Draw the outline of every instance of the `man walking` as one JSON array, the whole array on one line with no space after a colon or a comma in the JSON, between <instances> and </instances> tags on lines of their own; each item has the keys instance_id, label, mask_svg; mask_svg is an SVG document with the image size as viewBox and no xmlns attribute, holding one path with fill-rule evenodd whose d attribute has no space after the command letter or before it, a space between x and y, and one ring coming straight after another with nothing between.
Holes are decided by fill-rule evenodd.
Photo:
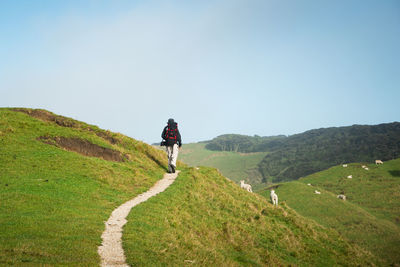
<instances>
[{"instance_id":1,"label":"man walking","mask_svg":"<svg viewBox=\"0 0 400 267\"><path fill-rule=\"evenodd\" d=\"M177 123L173 120L175 119L170 118L168 121L167 125L164 129L161 136L163 140L165 140L164 144L165 143L168 156L168 172L171 173L175 173L176 167L176 163L178 155L178 151L182 144L181 140L181 136L179 132Z\"/></svg>"}]
</instances>

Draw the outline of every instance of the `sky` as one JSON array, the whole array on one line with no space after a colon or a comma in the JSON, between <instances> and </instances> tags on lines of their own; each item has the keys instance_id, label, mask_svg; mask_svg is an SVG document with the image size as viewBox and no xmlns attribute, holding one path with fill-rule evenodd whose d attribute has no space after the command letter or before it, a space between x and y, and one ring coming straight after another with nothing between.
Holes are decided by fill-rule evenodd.
<instances>
[{"instance_id":1,"label":"sky","mask_svg":"<svg viewBox=\"0 0 400 267\"><path fill-rule=\"evenodd\" d=\"M0 107L18 107L41 108L150 143L161 141L161 133L169 118L174 118L178 123L183 143L209 140L219 135L229 133L264 136L297 134L311 129L366 124L370 125L400 121L400 0L235 0L169 1L79 0L59 1L1 0L0 5Z\"/></svg>"}]
</instances>

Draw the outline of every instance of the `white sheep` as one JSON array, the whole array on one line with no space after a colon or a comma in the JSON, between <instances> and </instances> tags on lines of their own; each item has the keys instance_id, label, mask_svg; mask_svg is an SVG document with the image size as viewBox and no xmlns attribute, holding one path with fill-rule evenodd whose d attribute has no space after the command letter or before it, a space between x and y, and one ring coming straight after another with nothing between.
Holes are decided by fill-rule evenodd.
<instances>
[{"instance_id":1,"label":"white sheep","mask_svg":"<svg viewBox=\"0 0 400 267\"><path fill-rule=\"evenodd\" d=\"M343 164L343 167L347 167L348 165L347 164Z\"/></svg>"},{"instance_id":2,"label":"white sheep","mask_svg":"<svg viewBox=\"0 0 400 267\"><path fill-rule=\"evenodd\" d=\"M311 186L311 184L309 183L306 185Z\"/></svg>"},{"instance_id":3,"label":"white sheep","mask_svg":"<svg viewBox=\"0 0 400 267\"><path fill-rule=\"evenodd\" d=\"M277 206L278 204L278 197L274 190L271 190L270 197L273 205Z\"/></svg>"},{"instance_id":4,"label":"white sheep","mask_svg":"<svg viewBox=\"0 0 400 267\"><path fill-rule=\"evenodd\" d=\"M316 190L313 192L316 194L321 194L321 192Z\"/></svg>"},{"instance_id":5,"label":"white sheep","mask_svg":"<svg viewBox=\"0 0 400 267\"><path fill-rule=\"evenodd\" d=\"M366 165L362 165L362 168L366 170L370 170L369 169Z\"/></svg>"},{"instance_id":6,"label":"white sheep","mask_svg":"<svg viewBox=\"0 0 400 267\"><path fill-rule=\"evenodd\" d=\"M346 200L346 196L342 194L338 195L337 194L337 198L341 199L345 201Z\"/></svg>"},{"instance_id":7,"label":"white sheep","mask_svg":"<svg viewBox=\"0 0 400 267\"><path fill-rule=\"evenodd\" d=\"M378 165L379 164L383 164L383 161L381 160L375 160L375 164Z\"/></svg>"},{"instance_id":8,"label":"white sheep","mask_svg":"<svg viewBox=\"0 0 400 267\"><path fill-rule=\"evenodd\" d=\"M241 182L241 188L243 188L247 190L249 192L253 192L252 189L251 185L249 184L245 184L243 179L242 181L241 179L240 184Z\"/></svg>"},{"instance_id":9,"label":"white sheep","mask_svg":"<svg viewBox=\"0 0 400 267\"><path fill-rule=\"evenodd\" d=\"M352 175L348 175L350 176L348 176L346 177L350 179L353 178Z\"/></svg>"}]
</instances>

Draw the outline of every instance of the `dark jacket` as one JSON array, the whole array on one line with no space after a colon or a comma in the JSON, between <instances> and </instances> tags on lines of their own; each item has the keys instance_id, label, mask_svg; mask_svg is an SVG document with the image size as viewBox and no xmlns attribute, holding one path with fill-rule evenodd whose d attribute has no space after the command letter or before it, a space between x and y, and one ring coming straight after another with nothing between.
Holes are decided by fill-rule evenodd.
<instances>
[{"instance_id":1,"label":"dark jacket","mask_svg":"<svg viewBox=\"0 0 400 267\"><path fill-rule=\"evenodd\" d=\"M180 132L179 132L177 123L175 122L171 124L169 124L164 128L162 133L161 135L162 139L166 140L166 145L168 146L172 146L176 143L180 148L182 144ZM175 131L176 128L176 139L174 138L175 139L168 138L167 133L167 129L170 130Z\"/></svg>"}]
</instances>

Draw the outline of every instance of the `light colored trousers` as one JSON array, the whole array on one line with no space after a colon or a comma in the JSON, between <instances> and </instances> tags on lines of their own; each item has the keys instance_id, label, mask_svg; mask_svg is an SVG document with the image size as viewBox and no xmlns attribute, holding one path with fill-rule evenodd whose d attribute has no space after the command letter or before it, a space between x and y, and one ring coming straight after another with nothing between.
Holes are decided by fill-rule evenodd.
<instances>
[{"instance_id":1,"label":"light colored trousers","mask_svg":"<svg viewBox=\"0 0 400 267\"><path fill-rule=\"evenodd\" d=\"M166 146L166 148L168 156L168 166L170 169L170 165L174 165L172 166L176 167L176 162L178 157L179 149L178 145L176 144L172 145L174 146Z\"/></svg>"}]
</instances>

